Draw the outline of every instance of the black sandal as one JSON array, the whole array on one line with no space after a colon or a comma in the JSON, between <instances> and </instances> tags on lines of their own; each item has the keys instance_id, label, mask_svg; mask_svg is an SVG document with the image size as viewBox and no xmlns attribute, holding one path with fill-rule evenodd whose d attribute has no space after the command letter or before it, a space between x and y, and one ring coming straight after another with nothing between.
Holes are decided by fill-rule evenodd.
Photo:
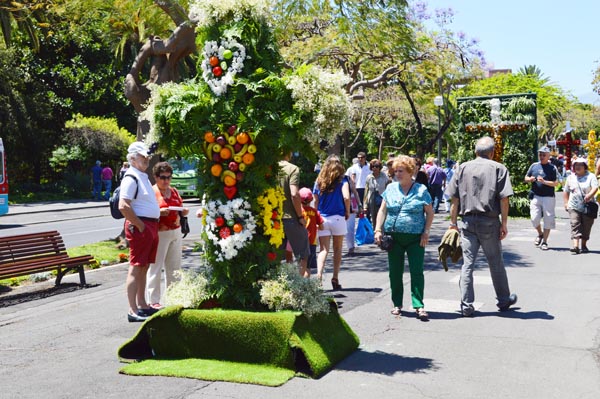
<instances>
[{"instance_id":1,"label":"black sandal","mask_svg":"<svg viewBox=\"0 0 600 399\"><path fill-rule=\"evenodd\" d=\"M339 282L337 278L332 278L331 281L332 286L334 291L341 290L342 288L342 287L339 283Z\"/></svg>"}]
</instances>

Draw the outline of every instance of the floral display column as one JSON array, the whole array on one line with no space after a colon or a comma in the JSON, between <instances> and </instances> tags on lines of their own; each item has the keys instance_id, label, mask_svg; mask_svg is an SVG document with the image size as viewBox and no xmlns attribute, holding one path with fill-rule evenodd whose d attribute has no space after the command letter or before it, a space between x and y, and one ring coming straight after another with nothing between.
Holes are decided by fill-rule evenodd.
<instances>
[{"instance_id":1,"label":"floral display column","mask_svg":"<svg viewBox=\"0 0 600 399\"><path fill-rule=\"evenodd\" d=\"M278 249L283 239L282 216L283 192L278 186L278 162L284 154L295 150L310 156L322 141L332 142L347 126L351 112L350 101L343 88L348 79L340 72L330 73L318 67L304 66L296 70L282 70L283 62L267 21L270 4L265 0L215 1L190 0L190 18L197 23L197 46L200 51L198 65L199 76L188 82L155 86L145 116L152 123L147 142L157 142L164 152L185 156L201 154L199 165L203 203L200 215L202 222L203 267L207 272L206 298L228 308L265 310L267 302L261 299L261 282L269 279L282 260Z\"/></svg>"}]
</instances>

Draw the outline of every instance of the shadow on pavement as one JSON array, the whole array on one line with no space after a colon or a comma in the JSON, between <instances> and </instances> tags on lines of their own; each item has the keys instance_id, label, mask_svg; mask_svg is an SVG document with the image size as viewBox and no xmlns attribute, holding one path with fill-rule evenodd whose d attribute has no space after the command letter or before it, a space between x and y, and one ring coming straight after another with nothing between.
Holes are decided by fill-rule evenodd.
<instances>
[{"instance_id":1,"label":"shadow on pavement","mask_svg":"<svg viewBox=\"0 0 600 399\"><path fill-rule=\"evenodd\" d=\"M337 365L336 369L340 370L381 374L391 376L397 373L418 373L430 370L435 370L439 368L434 363L432 359L416 357L409 357L387 353L381 351L369 352L359 349L349 357Z\"/></svg>"},{"instance_id":2,"label":"shadow on pavement","mask_svg":"<svg viewBox=\"0 0 600 399\"><path fill-rule=\"evenodd\" d=\"M100 286L100 284L88 284L82 288L78 283L63 283L57 287L55 286L45 289L27 292L11 295L5 295L0 298L0 308L8 307L27 302L47 298L52 296L88 288L94 288Z\"/></svg>"},{"instance_id":3,"label":"shadow on pavement","mask_svg":"<svg viewBox=\"0 0 600 399\"><path fill-rule=\"evenodd\" d=\"M519 319L528 320L533 319L550 320L554 320L555 316L551 315L544 311L537 311L521 312L519 307L514 307L516 308L512 308L508 311L501 312L497 311L487 312L482 312L476 311L474 315L476 317L486 317L490 316L506 318L515 319Z\"/></svg>"}]
</instances>

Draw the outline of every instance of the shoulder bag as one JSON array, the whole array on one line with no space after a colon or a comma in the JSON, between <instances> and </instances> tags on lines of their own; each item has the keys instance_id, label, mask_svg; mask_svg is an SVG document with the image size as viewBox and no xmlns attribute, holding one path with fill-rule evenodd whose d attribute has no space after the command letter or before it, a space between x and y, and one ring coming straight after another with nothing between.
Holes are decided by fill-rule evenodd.
<instances>
[{"instance_id":1,"label":"shoulder bag","mask_svg":"<svg viewBox=\"0 0 600 399\"><path fill-rule=\"evenodd\" d=\"M596 219L598 215L598 211L599 207L597 202L594 200L591 201L587 202L584 202L584 210L583 214L593 219ZM585 196L578 181L576 175L575 178L583 199L585 200Z\"/></svg>"}]
</instances>

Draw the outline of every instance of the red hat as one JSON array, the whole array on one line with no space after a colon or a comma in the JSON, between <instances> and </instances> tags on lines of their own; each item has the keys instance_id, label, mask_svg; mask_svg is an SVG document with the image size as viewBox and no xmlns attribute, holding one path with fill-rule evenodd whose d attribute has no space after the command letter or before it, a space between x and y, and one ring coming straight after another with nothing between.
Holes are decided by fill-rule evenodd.
<instances>
[{"instance_id":1,"label":"red hat","mask_svg":"<svg viewBox=\"0 0 600 399\"><path fill-rule=\"evenodd\" d=\"M313 199L313 195L310 189L309 189L305 187L299 190L299 194L302 202L311 202Z\"/></svg>"}]
</instances>

